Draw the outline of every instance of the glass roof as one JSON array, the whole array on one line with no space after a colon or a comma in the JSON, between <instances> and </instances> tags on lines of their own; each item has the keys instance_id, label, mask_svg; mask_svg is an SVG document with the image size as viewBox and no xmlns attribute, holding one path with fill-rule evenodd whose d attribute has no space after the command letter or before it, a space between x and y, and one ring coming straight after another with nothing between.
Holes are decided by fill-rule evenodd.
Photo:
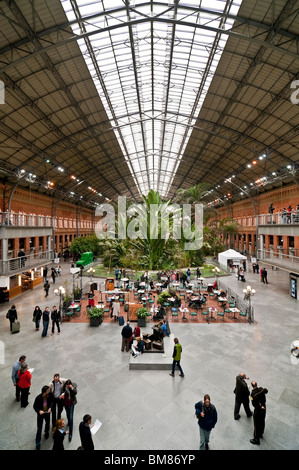
<instances>
[{"instance_id":1,"label":"glass roof","mask_svg":"<svg viewBox=\"0 0 299 470\"><path fill-rule=\"evenodd\" d=\"M60 0L63 6L74 33L79 36L78 43L83 55L133 177L140 194L147 194L150 189L159 190L161 197L166 197L183 155L194 124L206 95L228 36L220 32L233 26L231 15L237 15L241 0L189 0L184 4L176 1L102 0Z\"/></svg>"}]
</instances>

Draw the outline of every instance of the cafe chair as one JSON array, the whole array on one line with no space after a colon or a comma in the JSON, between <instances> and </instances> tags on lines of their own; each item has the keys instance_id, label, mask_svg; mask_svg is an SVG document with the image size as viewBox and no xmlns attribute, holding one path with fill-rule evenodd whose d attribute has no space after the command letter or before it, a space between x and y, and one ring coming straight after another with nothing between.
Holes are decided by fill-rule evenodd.
<instances>
[{"instance_id":1,"label":"cafe chair","mask_svg":"<svg viewBox=\"0 0 299 470\"><path fill-rule=\"evenodd\" d=\"M224 320L224 312L218 311L217 313L217 317L220 316L223 318L223 322Z\"/></svg>"},{"instance_id":2,"label":"cafe chair","mask_svg":"<svg viewBox=\"0 0 299 470\"><path fill-rule=\"evenodd\" d=\"M201 312L204 317L206 317L207 320L209 316L209 312L207 311L202 310Z\"/></svg>"},{"instance_id":3,"label":"cafe chair","mask_svg":"<svg viewBox=\"0 0 299 470\"><path fill-rule=\"evenodd\" d=\"M175 316L178 320L178 310L177 308L173 308L171 309L172 317L175 318Z\"/></svg>"},{"instance_id":4,"label":"cafe chair","mask_svg":"<svg viewBox=\"0 0 299 470\"><path fill-rule=\"evenodd\" d=\"M197 319L197 312L196 311L192 311L190 313L191 319L194 318L192 319Z\"/></svg>"},{"instance_id":5,"label":"cafe chair","mask_svg":"<svg viewBox=\"0 0 299 470\"><path fill-rule=\"evenodd\" d=\"M245 320L247 317L247 312L239 312L239 316L244 318Z\"/></svg>"}]
</instances>

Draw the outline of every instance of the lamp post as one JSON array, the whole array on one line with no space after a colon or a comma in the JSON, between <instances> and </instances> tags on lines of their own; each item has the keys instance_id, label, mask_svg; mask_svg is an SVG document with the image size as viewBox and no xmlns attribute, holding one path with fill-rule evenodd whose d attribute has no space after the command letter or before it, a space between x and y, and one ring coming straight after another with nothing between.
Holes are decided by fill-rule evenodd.
<instances>
[{"instance_id":1,"label":"lamp post","mask_svg":"<svg viewBox=\"0 0 299 470\"><path fill-rule=\"evenodd\" d=\"M245 289L243 289L244 297L245 300L248 300L249 304L248 311L248 319L249 323L253 323L254 322L252 306L251 305L251 298L255 293L255 289L252 289L251 286L247 286L247 288Z\"/></svg>"},{"instance_id":2,"label":"lamp post","mask_svg":"<svg viewBox=\"0 0 299 470\"><path fill-rule=\"evenodd\" d=\"M61 314L62 308L62 300L64 296L65 292L65 290L63 286L58 287L60 288L54 290L55 295L59 295L59 310Z\"/></svg>"},{"instance_id":3,"label":"lamp post","mask_svg":"<svg viewBox=\"0 0 299 470\"><path fill-rule=\"evenodd\" d=\"M217 285L217 290L219 286L218 285L218 280L220 269L217 267L216 266L213 270L213 272L215 272L216 281Z\"/></svg>"}]
</instances>

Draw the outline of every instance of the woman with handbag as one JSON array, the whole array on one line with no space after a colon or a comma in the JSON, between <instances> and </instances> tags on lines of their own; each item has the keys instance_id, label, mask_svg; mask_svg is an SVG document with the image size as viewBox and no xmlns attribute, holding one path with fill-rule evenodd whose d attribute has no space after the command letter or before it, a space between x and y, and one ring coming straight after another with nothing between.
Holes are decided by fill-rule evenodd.
<instances>
[{"instance_id":1,"label":"woman with handbag","mask_svg":"<svg viewBox=\"0 0 299 470\"><path fill-rule=\"evenodd\" d=\"M36 306L33 313L33 318L32 320L35 324L35 331L39 331L40 320L42 316L42 311L39 306Z\"/></svg>"},{"instance_id":2,"label":"woman with handbag","mask_svg":"<svg viewBox=\"0 0 299 470\"><path fill-rule=\"evenodd\" d=\"M74 408L77 403L77 397L76 399L77 391L77 385L74 383L69 379L67 379L63 387L63 401L68 421L69 433L69 441L73 440L72 439L73 428L73 424Z\"/></svg>"},{"instance_id":3,"label":"woman with handbag","mask_svg":"<svg viewBox=\"0 0 299 470\"><path fill-rule=\"evenodd\" d=\"M24 408L28 406L28 399L31 383L31 378L32 376L28 369L28 366L26 362L23 362L20 369L18 372L18 376L19 378L18 382L18 386L20 389L20 397L21 407Z\"/></svg>"}]
</instances>

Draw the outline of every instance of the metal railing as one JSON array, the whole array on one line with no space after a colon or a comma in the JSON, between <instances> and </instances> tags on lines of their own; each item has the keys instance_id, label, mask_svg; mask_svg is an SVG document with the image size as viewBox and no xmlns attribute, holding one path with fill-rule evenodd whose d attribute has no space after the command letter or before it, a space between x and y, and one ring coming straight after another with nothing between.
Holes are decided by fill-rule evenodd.
<instances>
[{"instance_id":1,"label":"metal railing","mask_svg":"<svg viewBox=\"0 0 299 470\"><path fill-rule=\"evenodd\" d=\"M229 301L234 301L237 309L238 308L241 312L246 312L247 314L248 322L250 323L254 323L254 308L250 305L248 303L245 299L241 297L219 280L218 281L218 287L226 292L226 296Z\"/></svg>"},{"instance_id":2,"label":"metal railing","mask_svg":"<svg viewBox=\"0 0 299 470\"><path fill-rule=\"evenodd\" d=\"M54 255L53 251L43 251L15 258L11 258L7 260L0 262L0 275L9 275L36 267L48 262L54 259Z\"/></svg>"},{"instance_id":3,"label":"metal railing","mask_svg":"<svg viewBox=\"0 0 299 470\"><path fill-rule=\"evenodd\" d=\"M283 267L290 268L299 268L299 257L294 255L290 253L287 253L286 250L281 249L277 250L272 250L258 249L257 252L257 256L259 260L263 260L273 262L273 265L279 265Z\"/></svg>"},{"instance_id":4,"label":"metal railing","mask_svg":"<svg viewBox=\"0 0 299 470\"><path fill-rule=\"evenodd\" d=\"M33 214L20 213L8 212L0 212L0 225L3 226L26 227L52 227L52 216L45 216Z\"/></svg>"},{"instance_id":5,"label":"metal railing","mask_svg":"<svg viewBox=\"0 0 299 470\"><path fill-rule=\"evenodd\" d=\"M257 216L257 219L258 225L265 225L286 224L299 225L299 211L295 210L296 211L292 211L289 215L287 212L283 212L270 214L262 214Z\"/></svg>"}]
</instances>

